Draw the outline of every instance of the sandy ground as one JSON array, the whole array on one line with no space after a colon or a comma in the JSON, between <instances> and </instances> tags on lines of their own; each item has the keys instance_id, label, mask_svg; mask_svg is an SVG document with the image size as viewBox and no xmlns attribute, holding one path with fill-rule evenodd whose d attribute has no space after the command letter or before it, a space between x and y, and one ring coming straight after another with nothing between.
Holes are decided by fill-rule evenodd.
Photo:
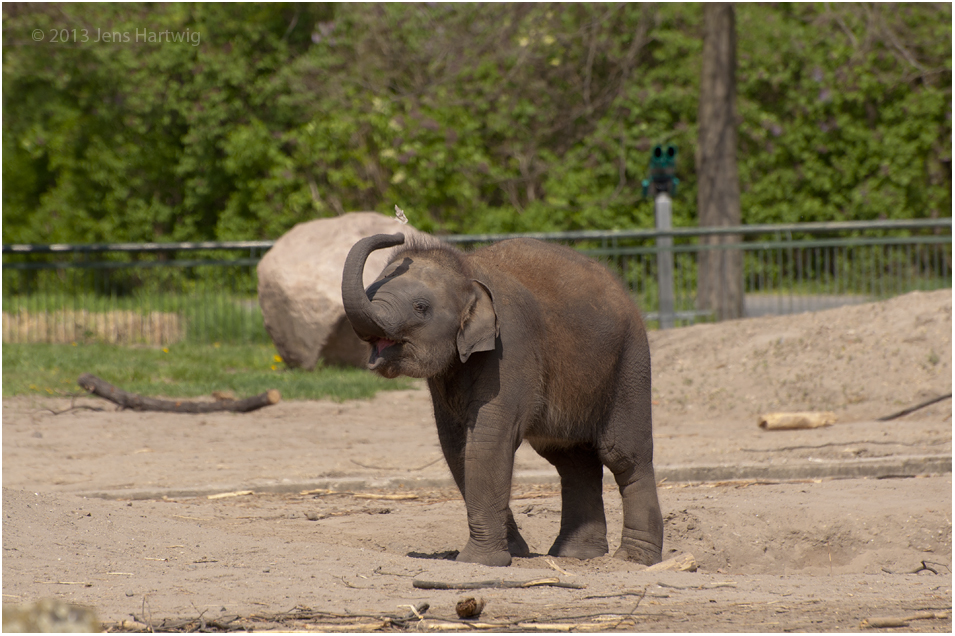
<instances>
[{"instance_id":1,"label":"sandy ground","mask_svg":"<svg viewBox=\"0 0 955 636\"><path fill-rule=\"evenodd\" d=\"M109 629L177 628L383 630L460 628L454 605L468 595L488 603L473 629L553 631L860 631L864 618L923 615L900 630L951 632L951 399L884 423L876 419L952 390L951 291L945 290L795 316L759 318L652 333L655 460L666 529L665 556L692 553L700 566L697 572L654 572L607 557L586 562L544 557L558 529L560 505L554 469L527 448L518 452L512 508L534 555L502 570L449 561L467 539L465 512L439 451L426 390L383 392L370 401L288 401L250 414L182 415L122 412L93 397L75 403L106 410L71 409L69 399L30 397L3 399L3 600L6 605L51 597L93 607ZM834 426L811 430L766 432L755 425L759 414L779 410L830 410L839 418ZM583 588L537 586L515 589L433 590L414 588L413 581L468 582L496 579L527 581L545 576ZM620 501L609 480L605 493L611 550L619 543ZM407 606L429 603L420 620Z\"/></svg>"}]
</instances>

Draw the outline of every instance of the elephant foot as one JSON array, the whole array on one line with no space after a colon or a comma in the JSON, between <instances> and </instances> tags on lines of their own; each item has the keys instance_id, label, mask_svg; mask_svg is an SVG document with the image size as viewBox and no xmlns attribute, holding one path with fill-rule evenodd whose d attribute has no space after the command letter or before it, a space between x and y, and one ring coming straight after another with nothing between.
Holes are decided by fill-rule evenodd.
<instances>
[{"instance_id":1,"label":"elephant foot","mask_svg":"<svg viewBox=\"0 0 955 636\"><path fill-rule=\"evenodd\" d=\"M661 562L662 558L662 548L649 544L639 545L633 542L629 542L616 550L613 556L615 558L649 566Z\"/></svg>"},{"instance_id":2,"label":"elephant foot","mask_svg":"<svg viewBox=\"0 0 955 636\"><path fill-rule=\"evenodd\" d=\"M528 546L520 534L516 534L516 536L508 535L508 551L511 556L525 558L530 556L530 551Z\"/></svg>"},{"instance_id":3,"label":"elephant foot","mask_svg":"<svg viewBox=\"0 0 955 636\"><path fill-rule=\"evenodd\" d=\"M511 552L504 550L480 550L474 544L470 539L462 551L461 549L455 561L474 563L495 567L505 567L510 565L512 560ZM525 544L523 549L528 549Z\"/></svg>"},{"instance_id":4,"label":"elephant foot","mask_svg":"<svg viewBox=\"0 0 955 636\"><path fill-rule=\"evenodd\" d=\"M507 525L507 535L508 551L511 556L525 558L530 556L530 551L527 544L521 535L516 524L512 516Z\"/></svg>"},{"instance_id":5,"label":"elephant foot","mask_svg":"<svg viewBox=\"0 0 955 636\"><path fill-rule=\"evenodd\" d=\"M559 536L548 552L549 556L565 557L581 559L591 559L603 556L608 553L608 546L605 536L587 541L583 540L564 539Z\"/></svg>"}]
</instances>

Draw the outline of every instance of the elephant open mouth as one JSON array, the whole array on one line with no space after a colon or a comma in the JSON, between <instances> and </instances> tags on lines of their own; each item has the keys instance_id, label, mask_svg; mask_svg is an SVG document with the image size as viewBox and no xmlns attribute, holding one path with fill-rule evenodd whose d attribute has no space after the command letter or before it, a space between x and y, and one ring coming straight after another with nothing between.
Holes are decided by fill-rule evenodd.
<instances>
[{"instance_id":1,"label":"elephant open mouth","mask_svg":"<svg viewBox=\"0 0 955 636\"><path fill-rule=\"evenodd\" d=\"M379 338L372 343L375 350L378 355L380 355L382 351L388 347L395 345L396 341L385 338Z\"/></svg>"},{"instance_id":2,"label":"elephant open mouth","mask_svg":"<svg viewBox=\"0 0 955 636\"><path fill-rule=\"evenodd\" d=\"M375 338L369 342L372 346L368 362L368 368L371 370L376 370L389 377L381 367L391 358L394 362L394 356L389 354L393 352L395 347L401 344L400 342L386 338ZM390 348L392 352L388 351Z\"/></svg>"}]
</instances>

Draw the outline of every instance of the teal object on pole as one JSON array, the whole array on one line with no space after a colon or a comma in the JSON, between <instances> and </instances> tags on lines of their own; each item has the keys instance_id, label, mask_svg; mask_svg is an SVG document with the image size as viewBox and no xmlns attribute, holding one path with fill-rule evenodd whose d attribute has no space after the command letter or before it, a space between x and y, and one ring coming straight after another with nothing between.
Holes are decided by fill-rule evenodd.
<instances>
[{"instance_id":1,"label":"teal object on pole","mask_svg":"<svg viewBox=\"0 0 955 636\"><path fill-rule=\"evenodd\" d=\"M676 196L676 191L679 180L675 174L676 159L678 151L676 146L668 144L654 146L651 153L649 178L642 181L643 191L643 196L655 196L662 191L672 196Z\"/></svg>"}]
</instances>

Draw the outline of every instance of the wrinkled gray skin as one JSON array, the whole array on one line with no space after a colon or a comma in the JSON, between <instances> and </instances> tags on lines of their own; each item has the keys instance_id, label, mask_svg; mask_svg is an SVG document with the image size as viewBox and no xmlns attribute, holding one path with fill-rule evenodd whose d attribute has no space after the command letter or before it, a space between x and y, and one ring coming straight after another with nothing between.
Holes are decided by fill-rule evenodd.
<instances>
[{"instance_id":1,"label":"wrinkled gray skin","mask_svg":"<svg viewBox=\"0 0 955 636\"><path fill-rule=\"evenodd\" d=\"M587 559L607 554L608 548L602 493L603 465L613 473L622 496L624 516L621 545L614 556L649 565L661 561L663 528L652 463L650 356L641 316L621 284L604 267L568 248L526 239L509 240L466 254L431 238L397 249L377 280L365 291L361 273L370 251L403 244L403 234L373 236L359 241L350 252L344 268L342 289L345 311L358 336L372 345L367 367L390 379L402 375L428 379L441 447L466 504L470 538L457 560L506 567L514 556L530 556L509 506L514 455L523 439L555 466L561 478L562 502L561 528L549 555Z\"/></svg>"}]
</instances>

